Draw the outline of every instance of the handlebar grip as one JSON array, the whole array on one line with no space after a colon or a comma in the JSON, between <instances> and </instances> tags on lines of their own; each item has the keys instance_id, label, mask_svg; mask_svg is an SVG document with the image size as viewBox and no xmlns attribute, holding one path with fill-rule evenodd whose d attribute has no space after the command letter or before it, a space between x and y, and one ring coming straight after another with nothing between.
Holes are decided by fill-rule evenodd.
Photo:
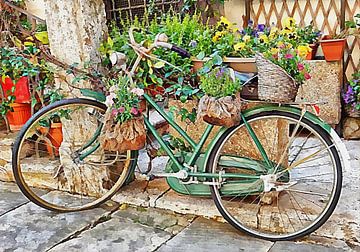
<instances>
[{"instance_id":1,"label":"handlebar grip","mask_svg":"<svg viewBox=\"0 0 360 252\"><path fill-rule=\"evenodd\" d=\"M186 58L190 58L190 56L191 56L189 52L182 48L175 46L177 45L172 45L171 50L179 54L181 57Z\"/></svg>"}]
</instances>

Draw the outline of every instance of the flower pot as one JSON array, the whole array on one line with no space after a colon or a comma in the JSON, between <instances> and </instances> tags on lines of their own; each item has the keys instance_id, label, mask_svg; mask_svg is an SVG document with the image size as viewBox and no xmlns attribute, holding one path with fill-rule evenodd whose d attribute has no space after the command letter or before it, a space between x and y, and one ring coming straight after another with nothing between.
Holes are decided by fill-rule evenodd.
<instances>
[{"instance_id":1,"label":"flower pot","mask_svg":"<svg viewBox=\"0 0 360 252\"><path fill-rule=\"evenodd\" d=\"M50 141L51 142L51 146L49 143L46 143L46 147L48 152L51 156L56 155L54 156L59 156L59 148L63 140L62 125L62 123L51 123L51 124L47 137Z\"/></svg>"},{"instance_id":2,"label":"flower pot","mask_svg":"<svg viewBox=\"0 0 360 252\"><path fill-rule=\"evenodd\" d=\"M228 64L230 68L232 68L236 71L238 72L255 73L257 72L257 70L255 62L255 58L250 58L230 57L224 57L223 62ZM205 62L211 58L205 58L202 60L200 60L196 58L192 58L193 68L193 72L197 72L200 68L202 68Z\"/></svg>"},{"instance_id":3,"label":"flower pot","mask_svg":"<svg viewBox=\"0 0 360 252\"><path fill-rule=\"evenodd\" d=\"M309 47L311 48L311 52L309 52L305 59L307 60L311 60L315 58L319 44L310 44Z\"/></svg>"},{"instance_id":4,"label":"flower pot","mask_svg":"<svg viewBox=\"0 0 360 252\"><path fill-rule=\"evenodd\" d=\"M31 115L31 105L28 103L14 103L10 105L12 107L13 111L14 112L9 111L6 115L7 119L8 119L10 128L12 131L16 131L20 130L23 125L30 119Z\"/></svg>"},{"instance_id":5,"label":"flower pot","mask_svg":"<svg viewBox=\"0 0 360 252\"><path fill-rule=\"evenodd\" d=\"M28 78L27 76L23 76L14 84L13 80L9 77L5 78L5 82L0 81L5 97L12 93L12 90L15 85L15 90L13 94L16 98L15 102L18 103L26 103L30 102L31 98L28 82Z\"/></svg>"},{"instance_id":6,"label":"flower pot","mask_svg":"<svg viewBox=\"0 0 360 252\"><path fill-rule=\"evenodd\" d=\"M320 41L320 42L325 58L326 61L339 61L343 59L344 52L346 41L346 39L327 39L327 37L324 37L324 39Z\"/></svg>"}]
</instances>

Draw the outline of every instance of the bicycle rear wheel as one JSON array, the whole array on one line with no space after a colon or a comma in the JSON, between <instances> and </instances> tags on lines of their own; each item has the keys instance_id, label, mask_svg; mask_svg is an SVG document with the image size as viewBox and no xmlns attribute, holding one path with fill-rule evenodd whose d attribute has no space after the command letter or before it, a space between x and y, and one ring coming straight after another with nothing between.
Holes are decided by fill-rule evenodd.
<instances>
[{"instance_id":1,"label":"bicycle rear wheel","mask_svg":"<svg viewBox=\"0 0 360 252\"><path fill-rule=\"evenodd\" d=\"M261 155L243 122L238 126L229 128L216 144L210 156L207 166L209 172L220 174L227 174L232 173L253 175L253 178L235 179L214 179L213 182L220 184L211 186L212 196L218 209L225 219L236 228L252 236L273 241L295 239L309 234L319 228L330 216L334 210L339 199L342 182L342 164L335 143L327 132L317 125L299 115L280 111L270 111L250 116L246 119L260 142L264 148L270 162L266 162L266 158ZM231 191L236 184L240 189Z\"/></svg>"},{"instance_id":2,"label":"bicycle rear wheel","mask_svg":"<svg viewBox=\"0 0 360 252\"><path fill-rule=\"evenodd\" d=\"M42 109L33 116L21 130L14 144L12 161L14 176L17 183L24 195L37 205L50 210L61 212L79 211L96 207L112 197L127 180L134 170L137 159L137 152L129 151L124 153L110 152L102 149L97 139L102 126L103 117L107 106L94 100L75 98L56 102Z\"/></svg>"}]
</instances>

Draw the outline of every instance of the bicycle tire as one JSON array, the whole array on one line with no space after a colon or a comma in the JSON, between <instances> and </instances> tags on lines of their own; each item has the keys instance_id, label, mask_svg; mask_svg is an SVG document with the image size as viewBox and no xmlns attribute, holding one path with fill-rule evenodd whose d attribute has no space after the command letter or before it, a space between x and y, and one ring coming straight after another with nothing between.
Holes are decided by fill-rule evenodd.
<instances>
[{"instance_id":1,"label":"bicycle tire","mask_svg":"<svg viewBox=\"0 0 360 252\"><path fill-rule=\"evenodd\" d=\"M305 118L301 118L300 115L281 111L272 111L268 112L263 112L250 116L246 120L250 123L255 123L263 118L277 118L282 120L286 119L296 121L298 120L302 128L298 136L301 139L305 137L301 136L305 131L304 128L307 127L316 135L321 138L322 142L328 150L329 155L328 159L333 163L333 182L329 201L322 212L306 227L295 230L296 225L292 224L293 219L288 216L288 221L282 219L285 215L282 211L280 204L281 200L280 196L295 190L288 188L289 192L279 192L277 202L271 203L271 207L266 206L261 200L265 193L262 193L262 197L257 196L257 201L254 195L247 195L248 199L244 201L244 195L241 196L242 210L249 214L243 217L249 220L238 221L242 216L237 214L233 207L235 205L233 197L229 200L230 197L224 195L222 199L221 190L221 186L217 185L210 186L212 197L219 211L226 221L239 230L252 236L263 239L273 241L281 241L297 239L313 232L323 225L332 214L338 202L341 193L342 177L342 166L335 142L331 138L329 134L324 129ZM226 142L234 136L234 132L245 126L243 120L240 125L227 129L214 146L208 160L206 168L208 172L217 172L217 162L222 154L218 154L222 151L225 152L224 146L226 146ZM271 232L271 227L279 224L271 225L271 219L273 215L276 222L276 216L279 223L283 222L284 228L287 221L293 226L288 229L294 229L294 232L281 234L276 230ZM255 215L251 216L248 203L253 204L257 202L261 202L253 209L257 211ZM295 175L289 175L289 182L293 178L296 182L296 176L300 177L297 181L301 181L301 172L297 170ZM302 219L301 210L303 210L297 201L298 207L293 204L295 210L297 207L300 214L299 220L302 225L301 217ZM265 218L270 218L270 222L269 227L265 226L265 220L262 224L263 216L268 216ZM322 186L321 183L328 183L328 181L323 181L319 179L319 188ZM267 208L272 211L270 215L265 213ZM256 223L250 223L249 219L254 218ZM305 152L307 152L309 147L303 145ZM312 169L307 171L315 174L316 170ZM273 205L277 205L278 212L275 211ZM299 191L298 194L307 193L306 191ZM320 157L313 160L319 162ZM216 179L213 179L213 182L220 182ZM267 137L272 134L264 133ZM308 138L307 142L310 139L315 142L313 138ZM308 200L312 200L311 193ZM323 174L325 178L329 174ZM290 205L289 201L284 205ZM265 231L259 231L262 227ZM302 156L300 160L305 160ZM247 200L247 205L243 204ZM282 209L286 211L286 206ZM319 170L326 169L321 167ZM303 181L307 180L304 176ZM293 159L291 164L295 163ZM265 210L261 210L264 206ZM317 193L314 190L313 194ZM311 182L304 182L305 184ZM296 139L291 141L297 141ZM307 166L298 168L304 168Z\"/></svg>"},{"instance_id":2,"label":"bicycle tire","mask_svg":"<svg viewBox=\"0 0 360 252\"><path fill-rule=\"evenodd\" d=\"M23 194L31 201L39 206L52 211L61 212L71 212L91 209L99 206L109 199L127 182L134 171L137 161L138 152L134 151L128 151L123 165L119 159L119 154L108 153L102 152L102 158L98 159L99 154L99 150L89 155L93 160L81 163L82 167L88 168L95 167L95 161L100 170L105 168L112 180L102 181L102 185L104 193L99 197L93 195L71 191L72 189L65 189L66 197L71 196L76 196L76 202L56 202L57 198L53 198L54 202L50 202L50 195L47 199L47 196L58 189L53 186L47 186L54 181L39 181L32 182L30 176L26 177L26 168L25 163L27 152L24 158L24 151L28 151L24 143L27 142L34 146L34 138L37 142L40 137L38 133L34 134L33 132L39 129L39 122L43 121L54 115L65 113L65 119L61 119L63 123L68 120L68 126L72 124L70 113L74 113L75 117L83 107L83 111L89 120L82 121L77 119L74 123L75 125L73 131L75 136L77 130L76 125L79 125L79 129L86 128L85 123L91 120L96 123L99 123L99 116L106 111L106 106L98 101L82 98L75 98L58 101L43 108L33 115L20 131L14 143L12 157L12 165L15 180ZM49 150L43 146L35 148L36 155L32 154L29 159L35 167L38 161L46 160L42 164L46 163L47 159L50 163ZM67 170L60 167L64 166L63 161L59 161L62 157L58 154L60 156L50 161L57 164L57 172ZM80 184L77 188L82 187L81 183L89 182L82 179L83 174L79 164L78 173L80 177ZM120 169L119 174L114 173L110 174L113 170L109 171L110 167L112 169ZM105 157L115 159L107 162L104 161ZM63 134L68 133L62 125ZM90 117L90 111L92 111L94 118ZM64 181L68 182L70 178L66 177ZM35 178L38 173L33 173ZM48 144L45 141L42 145ZM51 136L46 138L51 140ZM72 168L71 173L76 168ZM41 154L46 157L40 157ZM90 131L89 135L93 134ZM77 206L74 205L79 202ZM66 118L67 115L70 119Z\"/></svg>"}]
</instances>

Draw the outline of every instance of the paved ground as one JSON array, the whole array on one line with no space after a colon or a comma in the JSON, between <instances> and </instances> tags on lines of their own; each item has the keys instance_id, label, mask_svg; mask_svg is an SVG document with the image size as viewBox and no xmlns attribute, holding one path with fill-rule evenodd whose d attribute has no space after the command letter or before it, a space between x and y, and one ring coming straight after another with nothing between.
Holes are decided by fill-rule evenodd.
<instances>
[{"instance_id":1,"label":"paved ground","mask_svg":"<svg viewBox=\"0 0 360 252\"><path fill-rule=\"evenodd\" d=\"M352 158L352 169L344 172L344 188L339 206L329 221L314 234L301 240L292 242L270 242L252 238L235 231L230 225L201 217L206 216L212 217L217 215L209 199L195 199L178 195L172 191L161 181L154 181L145 188L144 181L139 181L126 190L133 192L114 197L115 202L110 202L101 208L79 213L61 214L56 214L38 207L25 199L14 184L0 182L0 251L174 251L317 251L360 251L360 182L360 142L351 141L346 143ZM161 166L164 160L157 160L154 166Z\"/></svg>"}]
</instances>

